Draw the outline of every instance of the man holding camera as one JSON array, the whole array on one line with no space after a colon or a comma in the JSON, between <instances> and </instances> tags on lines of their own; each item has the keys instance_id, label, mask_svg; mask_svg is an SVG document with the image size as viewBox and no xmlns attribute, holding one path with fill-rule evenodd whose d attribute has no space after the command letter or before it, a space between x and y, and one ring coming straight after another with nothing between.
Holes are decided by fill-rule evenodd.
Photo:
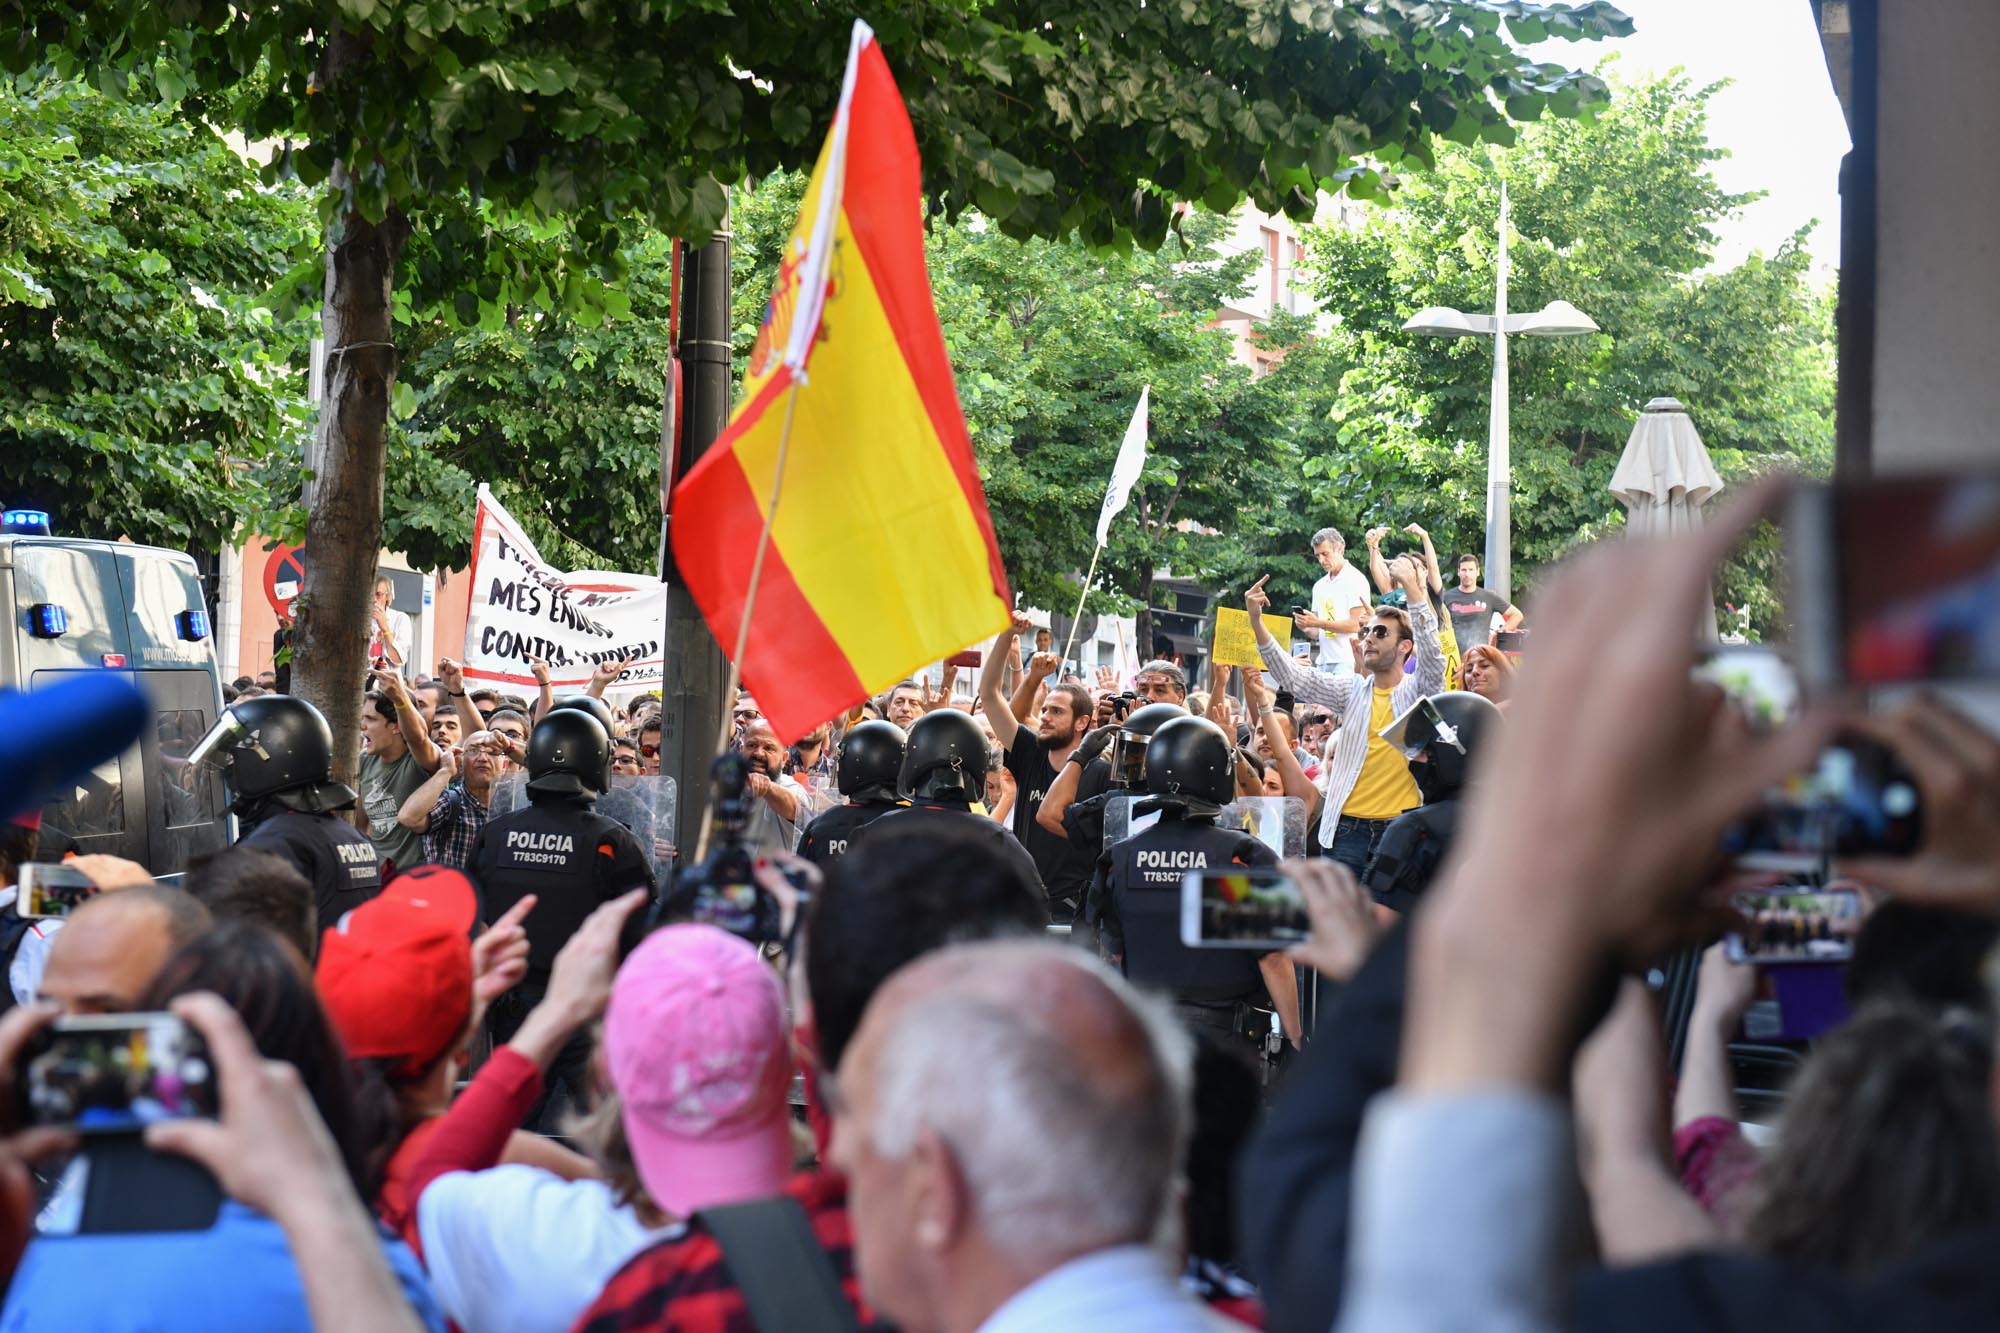
<instances>
[{"instance_id":1,"label":"man holding camera","mask_svg":"<svg viewBox=\"0 0 2000 1333\"><path fill-rule=\"evenodd\" d=\"M1093 870L1090 852L1041 826L1036 820L1044 798L1091 725L1092 706L1089 693L1080 684L1062 683L1049 686L1040 706L1037 727L1032 731L1018 722L1003 691L1003 673L1019 637L1034 628L1028 617L1016 612L1011 625L998 636L983 661L979 685L980 697L1007 770L1014 776L1017 792L1010 821L1015 837L1029 853L1048 892L1053 919L1069 921L1081 904ZM1053 651L1035 653L1025 668L1030 692L1058 671L1061 659Z\"/></svg>"}]
</instances>

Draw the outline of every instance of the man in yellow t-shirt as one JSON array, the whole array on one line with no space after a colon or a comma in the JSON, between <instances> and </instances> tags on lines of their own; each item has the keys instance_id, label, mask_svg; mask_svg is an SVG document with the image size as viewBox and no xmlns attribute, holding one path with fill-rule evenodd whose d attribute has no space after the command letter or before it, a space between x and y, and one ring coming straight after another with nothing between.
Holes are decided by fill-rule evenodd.
<instances>
[{"instance_id":1,"label":"man in yellow t-shirt","mask_svg":"<svg viewBox=\"0 0 2000 1333\"><path fill-rule=\"evenodd\" d=\"M1281 689L1289 690L1303 703L1325 707L1340 730L1328 762L1326 796L1319 827L1319 842L1328 855L1362 874L1384 829L1399 814L1422 803L1403 755L1378 736L1400 713L1424 697L1444 689L1444 665L1436 614L1421 589L1424 573L1416 561L1400 558L1388 563L1387 572L1404 591L1412 610L1379 606L1359 633L1361 673L1351 676L1327 676L1294 662L1258 619L1269 600L1260 581L1244 595L1264 664ZM1414 654L1417 670L1406 675L1403 664Z\"/></svg>"}]
</instances>

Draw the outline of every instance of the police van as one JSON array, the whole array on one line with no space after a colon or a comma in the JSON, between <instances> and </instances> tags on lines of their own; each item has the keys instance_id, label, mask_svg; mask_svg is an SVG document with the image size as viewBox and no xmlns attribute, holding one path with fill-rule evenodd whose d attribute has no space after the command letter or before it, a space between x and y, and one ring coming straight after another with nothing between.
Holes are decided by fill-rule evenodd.
<instances>
[{"instance_id":1,"label":"police van","mask_svg":"<svg viewBox=\"0 0 2000 1333\"><path fill-rule=\"evenodd\" d=\"M196 564L186 553L124 543L53 536L48 514L37 509L0 512L0 602L12 632L0 636L0 687L32 690L56 684L74 673L115 670L143 688L152 704L152 723L134 747L90 772L43 810L39 859L54 860L66 852L113 854L134 860L162 878L177 878L192 857L228 846L233 830L219 776L211 769L197 770L186 763L187 753L215 722L222 706L220 674Z\"/></svg>"}]
</instances>

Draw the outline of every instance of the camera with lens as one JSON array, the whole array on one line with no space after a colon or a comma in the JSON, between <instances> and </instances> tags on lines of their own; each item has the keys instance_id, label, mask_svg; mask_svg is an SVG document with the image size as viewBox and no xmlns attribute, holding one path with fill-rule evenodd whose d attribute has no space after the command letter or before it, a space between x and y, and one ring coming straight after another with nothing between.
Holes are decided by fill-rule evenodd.
<instances>
[{"instance_id":1,"label":"camera with lens","mask_svg":"<svg viewBox=\"0 0 2000 1333\"><path fill-rule=\"evenodd\" d=\"M1121 720L1136 706L1140 703L1139 695L1132 691L1125 691L1111 696L1116 716Z\"/></svg>"},{"instance_id":2,"label":"camera with lens","mask_svg":"<svg viewBox=\"0 0 2000 1333\"><path fill-rule=\"evenodd\" d=\"M781 905L753 876L754 857L743 836L749 813L748 781L750 770L746 758L732 751L719 756L710 767L715 792L714 841L706 860L679 871L672 890L657 905L651 925L685 920L712 925L758 945L788 942ZM812 884L797 868L779 865L778 869L797 894L793 928L803 919L812 893Z\"/></svg>"}]
</instances>

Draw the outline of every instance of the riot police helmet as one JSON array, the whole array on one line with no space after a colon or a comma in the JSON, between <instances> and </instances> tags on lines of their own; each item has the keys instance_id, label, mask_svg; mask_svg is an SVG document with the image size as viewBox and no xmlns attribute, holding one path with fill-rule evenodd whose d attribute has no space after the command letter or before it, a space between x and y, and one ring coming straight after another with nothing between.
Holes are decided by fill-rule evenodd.
<instances>
[{"instance_id":1,"label":"riot police helmet","mask_svg":"<svg viewBox=\"0 0 2000 1333\"><path fill-rule=\"evenodd\" d=\"M596 718L608 735L616 735L617 714L602 698L592 695L584 694L568 696L554 702L550 711L565 709L581 710Z\"/></svg>"},{"instance_id":2,"label":"riot police helmet","mask_svg":"<svg viewBox=\"0 0 2000 1333\"><path fill-rule=\"evenodd\" d=\"M245 814L266 802L305 812L326 812L353 807L357 798L351 787L331 781L333 751L330 725L316 707L295 695L261 695L231 704L189 753L190 765L219 767L236 813Z\"/></svg>"},{"instance_id":3,"label":"riot police helmet","mask_svg":"<svg viewBox=\"0 0 2000 1333\"><path fill-rule=\"evenodd\" d=\"M1411 760L1423 756L1430 769L1426 782L1426 801L1461 790L1469 778L1472 762L1479 746L1498 731L1503 716L1496 704L1470 691L1447 691L1421 698L1383 730L1380 737Z\"/></svg>"},{"instance_id":4,"label":"riot police helmet","mask_svg":"<svg viewBox=\"0 0 2000 1333\"><path fill-rule=\"evenodd\" d=\"M859 724L847 732L840 745L836 785L842 795L853 798L895 799L908 744L906 733L893 723L883 720L869 720Z\"/></svg>"},{"instance_id":5,"label":"riot police helmet","mask_svg":"<svg viewBox=\"0 0 2000 1333\"><path fill-rule=\"evenodd\" d=\"M1190 715L1163 721L1151 736L1145 755L1145 789L1154 795L1180 798L1190 813L1212 815L1235 797L1234 747L1221 727L1209 719Z\"/></svg>"},{"instance_id":6,"label":"riot police helmet","mask_svg":"<svg viewBox=\"0 0 2000 1333\"><path fill-rule=\"evenodd\" d=\"M1112 787L1142 791L1145 787L1147 745L1160 725L1175 719L1189 716L1188 710L1180 704L1162 701L1149 704L1134 710L1118 722L1110 757Z\"/></svg>"},{"instance_id":7,"label":"riot police helmet","mask_svg":"<svg viewBox=\"0 0 2000 1333\"><path fill-rule=\"evenodd\" d=\"M580 708L558 708L550 710L535 726L527 746L528 788L529 792L595 798L611 788L612 746L609 731L587 710Z\"/></svg>"},{"instance_id":8,"label":"riot police helmet","mask_svg":"<svg viewBox=\"0 0 2000 1333\"><path fill-rule=\"evenodd\" d=\"M951 707L928 712L914 721L907 734L907 745L900 776L901 791L919 799L968 802L981 798L990 760L989 747L984 733L969 715Z\"/></svg>"}]
</instances>

